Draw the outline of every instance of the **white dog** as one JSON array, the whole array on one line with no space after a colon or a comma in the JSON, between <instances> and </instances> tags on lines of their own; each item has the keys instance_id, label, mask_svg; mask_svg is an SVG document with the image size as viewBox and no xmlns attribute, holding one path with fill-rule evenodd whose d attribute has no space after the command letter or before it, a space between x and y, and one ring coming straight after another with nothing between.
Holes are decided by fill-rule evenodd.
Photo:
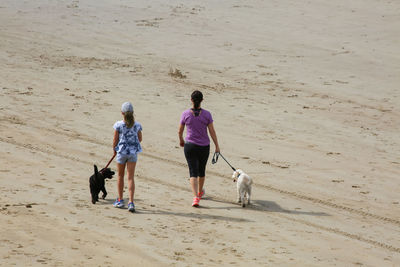
<instances>
[{"instance_id":1,"label":"white dog","mask_svg":"<svg viewBox=\"0 0 400 267\"><path fill-rule=\"evenodd\" d=\"M238 169L233 172L232 178L236 181L237 181L237 185L238 203L242 203L242 207L245 207L245 198L247 198L247 202L249 206L250 200L252 185L253 182L250 176L249 176L240 169Z\"/></svg>"}]
</instances>

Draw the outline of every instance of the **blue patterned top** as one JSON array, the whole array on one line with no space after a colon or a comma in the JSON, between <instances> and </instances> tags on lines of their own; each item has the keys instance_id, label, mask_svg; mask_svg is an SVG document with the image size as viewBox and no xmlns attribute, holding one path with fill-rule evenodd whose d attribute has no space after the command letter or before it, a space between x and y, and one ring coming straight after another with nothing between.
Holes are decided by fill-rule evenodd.
<instances>
[{"instance_id":1,"label":"blue patterned top","mask_svg":"<svg viewBox=\"0 0 400 267\"><path fill-rule=\"evenodd\" d=\"M142 127L140 123L139 122L135 122L133 127L129 128L128 128L123 120L116 122L113 127L119 134L119 141L115 149L116 152L125 155L135 154L143 151L142 150L139 140L138 135L138 131L142 131Z\"/></svg>"}]
</instances>

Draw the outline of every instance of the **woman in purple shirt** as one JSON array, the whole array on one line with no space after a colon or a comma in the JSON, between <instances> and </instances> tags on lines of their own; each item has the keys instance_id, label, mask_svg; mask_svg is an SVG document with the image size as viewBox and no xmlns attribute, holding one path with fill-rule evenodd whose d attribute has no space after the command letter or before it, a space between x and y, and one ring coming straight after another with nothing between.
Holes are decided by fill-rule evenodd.
<instances>
[{"instance_id":1,"label":"woman in purple shirt","mask_svg":"<svg viewBox=\"0 0 400 267\"><path fill-rule=\"evenodd\" d=\"M191 94L191 99L193 106L191 109L185 110L182 114L178 133L180 141L180 146L185 148L184 149L185 156L188 164L190 176L190 182L192 190L194 196L192 206L198 208L201 197L204 195L205 170L210 150L210 141L207 130L207 128L215 145L215 152L220 152L216 133L213 124L212 116L210 112L201 108L201 103L203 99L203 96L201 92L196 90ZM183 138L183 133L186 124L187 129L185 141Z\"/></svg>"}]
</instances>

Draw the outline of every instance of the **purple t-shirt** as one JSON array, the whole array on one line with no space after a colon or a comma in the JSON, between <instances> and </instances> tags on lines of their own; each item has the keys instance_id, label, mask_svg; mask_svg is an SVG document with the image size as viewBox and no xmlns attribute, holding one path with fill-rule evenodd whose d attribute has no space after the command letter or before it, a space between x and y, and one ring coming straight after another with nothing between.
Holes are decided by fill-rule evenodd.
<instances>
[{"instance_id":1,"label":"purple t-shirt","mask_svg":"<svg viewBox=\"0 0 400 267\"><path fill-rule=\"evenodd\" d=\"M191 108L183 112L181 117L180 124L186 125L187 129L186 134L186 141L200 146L206 146L210 144L210 140L208 135L207 128L208 125L213 122L212 116L210 112L201 108L201 113L197 117L192 113Z\"/></svg>"}]
</instances>

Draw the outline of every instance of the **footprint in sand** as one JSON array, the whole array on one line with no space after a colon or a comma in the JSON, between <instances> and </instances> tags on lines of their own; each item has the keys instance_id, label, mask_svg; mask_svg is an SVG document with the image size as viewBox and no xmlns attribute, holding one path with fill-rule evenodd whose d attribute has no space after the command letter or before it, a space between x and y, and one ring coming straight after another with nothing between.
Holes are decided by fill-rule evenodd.
<instances>
[{"instance_id":1,"label":"footprint in sand","mask_svg":"<svg viewBox=\"0 0 400 267\"><path fill-rule=\"evenodd\" d=\"M79 8L79 0L73 0L71 4L67 5L67 8Z\"/></svg>"},{"instance_id":2,"label":"footprint in sand","mask_svg":"<svg viewBox=\"0 0 400 267\"><path fill-rule=\"evenodd\" d=\"M174 252L174 256L173 258L177 261L183 261L186 259L182 257L186 254L183 252L176 251Z\"/></svg>"}]
</instances>

